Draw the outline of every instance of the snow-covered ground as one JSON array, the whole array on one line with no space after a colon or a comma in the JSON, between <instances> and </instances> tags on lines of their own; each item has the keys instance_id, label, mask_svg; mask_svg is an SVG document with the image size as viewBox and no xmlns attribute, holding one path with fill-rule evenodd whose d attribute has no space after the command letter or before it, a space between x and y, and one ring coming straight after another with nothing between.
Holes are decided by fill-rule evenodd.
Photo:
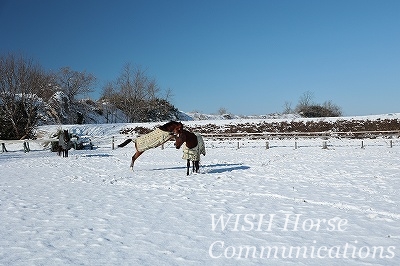
<instances>
[{"instance_id":1,"label":"snow-covered ground","mask_svg":"<svg viewBox=\"0 0 400 266\"><path fill-rule=\"evenodd\" d=\"M111 150L111 137L117 135L116 142L123 141L118 132L125 124L66 126L70 131L91 136L96 149L92 150L70 151L69 158L62 158L33 142L30 153L23 153L22 144L6 144L9 152L0 154L0 265L261 265L400 265L400 139L393 139L391 148L389 139L365 139L361 149L361 140L334 139L328 140L328 149L322 149L322 139L298 139L296 150L294 140L270 140L268 150L265 141L239 141L223 141L206 140L207 155L202 158L200 173L187 176L181 150L176 150L169 141L164 149L158 148L147 151L137 160L133 173L129 168L130 158L133 154L134 146ZM44 136L56 130L57 126L45 126L38 130Z\"/></svg>"}]
</instances>

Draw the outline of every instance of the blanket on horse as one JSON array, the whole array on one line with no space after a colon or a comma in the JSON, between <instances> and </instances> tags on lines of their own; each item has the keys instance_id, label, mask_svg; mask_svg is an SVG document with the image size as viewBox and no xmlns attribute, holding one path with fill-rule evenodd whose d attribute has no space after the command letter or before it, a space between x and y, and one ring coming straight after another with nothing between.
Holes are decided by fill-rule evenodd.
<instances>
[{"instance_id":1,"label":"blanket on horse","mask_svg":"<svg viewBox=\"0 0 400 266\"><path fill-rule=\"evenodd\" d=\"M67 142L65 141L63 133L60 133L59 137L58 138L58 142L59 146L63 149L67 149Z\"/></svg>"},{"instance_id":2,"label":"blanket on horse","mask_svg":"<svg viewBox=\"0 0 400 266\"><path fill-rule=\"evenodd\" d=\"M163 144L169 140L172 136L169 131L164 131L158 128L149 133L141 136L139 137L135 140L136 144L136 147L139 152L142 152L149 149L157 147Z\"/></svg>"},{"instance_id":3,"label":"blanket on horse","mask_svg":"<svg viewBox=\"0 0 400 266\"><path fill-rule=\"evenodd\" d=\"M200 161L200 154L206 155L205 147L204 142L202 137L199 133L195 133L196 136L198 141L198 145L193 148L189 149L185 144L183 147L183 155L182 159L193 161Z\"/></svg>"}]
</instances>

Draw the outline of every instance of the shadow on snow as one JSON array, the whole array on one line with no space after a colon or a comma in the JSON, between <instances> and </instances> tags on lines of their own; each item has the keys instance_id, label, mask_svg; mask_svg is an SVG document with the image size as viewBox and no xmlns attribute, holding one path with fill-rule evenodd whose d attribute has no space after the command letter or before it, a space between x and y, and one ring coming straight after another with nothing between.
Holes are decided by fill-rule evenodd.
<instances>
[{"instance_id":1,"label":"shadow on snow","mask_svg":"<svg viewBox=\"0 0 400 266\"><path fill-rule=\"evenodd\" d=\"M86 155L82 155L82 157L110 157L114 155L106 154L84 154Z\"/></svg>"},{"instance_id":2,"label":"shadow on snow","mask_svg":"<svg viewBox=\"0 0 400 266\"><path fill-rule=\"evenodd\" d=\"M240 164L213 164L209 165L201 165L200 169L200 173L201 172L208 174L211 174L229 172L237 170L246 170L250 168L251 167ZM157 171L162 170L171 170L186 169L186 166L176 166L178 167L174 167L156 168L151 170L153 170Z\"/></svg>"}]
</instances>

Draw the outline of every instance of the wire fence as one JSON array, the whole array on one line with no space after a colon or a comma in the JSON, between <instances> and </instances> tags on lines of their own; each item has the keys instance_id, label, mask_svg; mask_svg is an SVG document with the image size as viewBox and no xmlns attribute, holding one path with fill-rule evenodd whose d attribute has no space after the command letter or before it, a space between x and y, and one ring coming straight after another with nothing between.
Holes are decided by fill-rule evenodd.
<instances>
[{"instance_id":1,"label":"wire fence","mask_svg":"<svg viewBox=\"0 0 400 266\"><path fill-rule=\"evenodd\" d=\"M316 147L326 149L337 147L349 146L363 148L370 146L379 146L391 148L395 146L400 146L400 131L368 131L346 132L300 132L278 133L222 133L202 134L205 141L206 148L213 148L220 147L238 149L247 148L262 147L266 149L279 148L291 148L296 149L310 147ZM109 147L114 150L117 144L121 143L128 138L135 138L138 136L121 134L116 136L96 136L90 137L94 147ZM7 152L6 144L20 144L25 152L30 152L30 143L37 143L44 146L50 142L59 140L47 138L46 139L26 140L0 140L1 148L1 152ZM169 148L175 148L173 140L162 145L160 149Z\"/></svg>"}]
</instances>

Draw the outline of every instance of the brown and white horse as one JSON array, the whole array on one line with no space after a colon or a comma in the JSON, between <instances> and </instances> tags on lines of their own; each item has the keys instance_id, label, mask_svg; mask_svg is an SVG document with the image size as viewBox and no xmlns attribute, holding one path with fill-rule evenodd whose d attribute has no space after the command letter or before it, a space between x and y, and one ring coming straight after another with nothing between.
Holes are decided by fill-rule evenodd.
<instances>
[{"instance_id":1,"label":"brown and white horse","mask_svg":"<svg viewBox=\"0 0 400 266\"><path fill-rule=\"evenodd\" d=\"M200 166L199 164L200 160L200 154L203 154L205 156L206 153L203 139L201 135L196 133L196 134L186 130L182 128L178 128L174 133L175 137L175 146L178 150L184 142L186 144L183 148L183 155L182 159L185 159L187 162L187 175L189 175L190 161L192 161L193 169L192 171L198 173Z\"/></svg>"}]
</instances>

